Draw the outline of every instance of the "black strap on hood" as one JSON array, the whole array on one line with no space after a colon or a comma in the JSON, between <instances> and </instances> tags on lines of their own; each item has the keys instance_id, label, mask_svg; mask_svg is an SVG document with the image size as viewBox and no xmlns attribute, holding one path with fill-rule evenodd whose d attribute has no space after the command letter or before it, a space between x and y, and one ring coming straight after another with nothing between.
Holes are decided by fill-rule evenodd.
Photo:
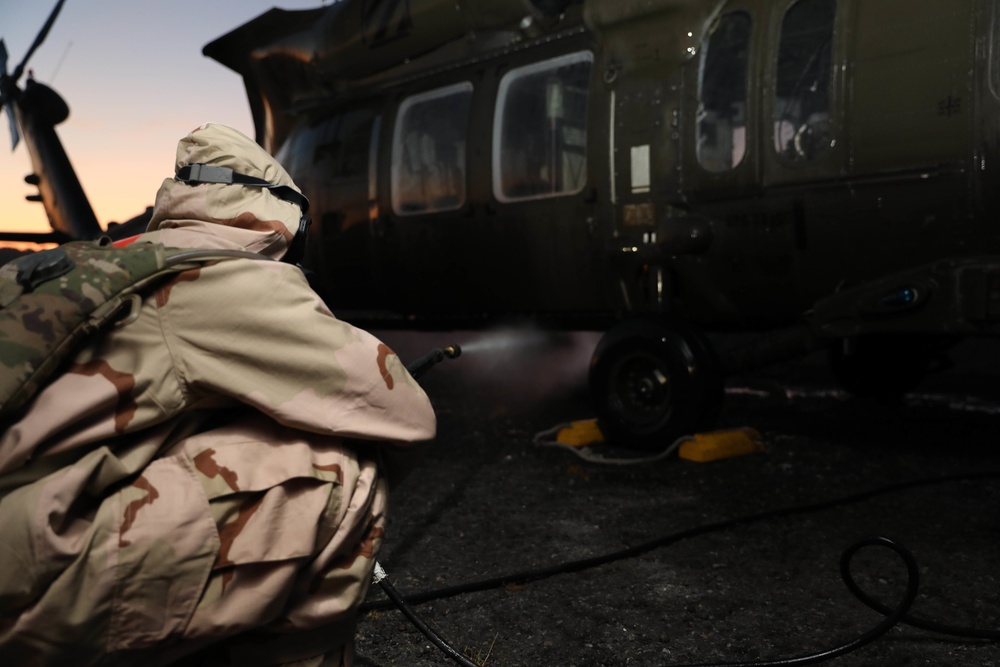
<instances>
[{"instance_id":1,"label":"black strap on hood","mask_svg":"<svg viewBox=\"0 0 1000 667\"><path fill-rule=\"evenodd\" d=\"M307 213L309 206L309 201L304 195L290 186L277 184L262 179L237 172L228 167L209 165L202 163L193 163L185 166L178 170L175 179L189 184L213 183L249 185L265 188L269 190L280 199L297 205L303 214Z\"/></svg>"},{"instance_id":2,"label":"black strap on hood","mask_svg":"<svg viewBox=\"0 0 1000 667\"><path fill-rule=\"evenodd\" d=\"M309 208L309 201L304 195L292 187L273 183L259 178L236 172L231 168L200 163L186 165L177 171L174 179L189 184L201 184L206 183L247 185L265 188L280 199L297 205L300 209L301 214L298 228L295 233L283 258L285 262L298 265L303 259L306 241L311 219L306 214Z\"/></svg>"}]
</instances>

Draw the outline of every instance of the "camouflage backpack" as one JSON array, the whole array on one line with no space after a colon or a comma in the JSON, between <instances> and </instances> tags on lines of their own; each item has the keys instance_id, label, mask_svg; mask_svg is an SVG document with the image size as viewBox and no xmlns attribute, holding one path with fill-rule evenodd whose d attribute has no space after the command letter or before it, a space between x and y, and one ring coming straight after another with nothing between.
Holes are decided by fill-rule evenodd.
<instances>
[{"instance_id":1,"label":"camouflage backpack","mask_svg":"<svg viewBox=\"0 0 1000 667\"><path fill-rule=\"evenodd\" d=\"M87 338L114 323L124 324L138 317L141 291L171 274L198 267L209 262L238 257L265 260L261 255L235 250L199 250L168 248L160 244L133 244L116 248L107 237L94 241L78 241L18 258L0 267L0 433L16 415L44 386Z\"/></svg>"}]
</instances>

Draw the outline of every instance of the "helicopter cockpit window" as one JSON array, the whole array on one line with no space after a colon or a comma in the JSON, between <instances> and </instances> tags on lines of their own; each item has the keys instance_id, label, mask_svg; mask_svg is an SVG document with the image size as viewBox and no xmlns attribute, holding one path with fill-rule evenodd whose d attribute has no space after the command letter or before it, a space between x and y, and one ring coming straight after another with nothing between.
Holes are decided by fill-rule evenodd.
<instances>
[{"instance_id":1,"label":"helicopter cockpit window","mask_svg":"<svg viewBox=\"0 0 1000 667\"><path fill-rule=\"evenodd\" d=\"M773 120L775 150L784 157L796 162L809 161L821 155L832 146L834 140L831 121L832 55L836 0L799 0L788 9L783 19L779 46Z\"/></svg>"},{"instance_id":2,"label":"helicopter cockpit window","mask_svg":"<svg viewBox=\"0 0 1000 667\"><path fill-rule=\"evenodd\" d=\"M557 196L582 191L586 181L586 129L588 90L593 54L589 52L579 52L513 69L502 78L498 90L493 135L493 189L497 200L506 202Z\"/></svg>"},{"instance_id":3,"label":"helicopter cockpit window","mask_svg":"<svg viewBox=\"0 0 1000 667\"><path fill-rule=\"evenodd\" d=\"M466 199L466 139L473 86L466 82L409 97L400 106L394 132L393 153L391 168L392 209L399 215L412 215L460 209Z\"/></svg>"},{"instance_id":4,"label":"helicopter cockpit window","mask_svg":"<svg viewBox=\"0 0 1000 667\"><path fill-rule=\"evenodd\" d=\"M746 12L733 12L723 16L706 37L703 44L700 70L697 151L698 162L709 172L722 172L731 170L740 164L746 152L748 58L751 32L751 18Z\"/></svg>"}]
</instances>

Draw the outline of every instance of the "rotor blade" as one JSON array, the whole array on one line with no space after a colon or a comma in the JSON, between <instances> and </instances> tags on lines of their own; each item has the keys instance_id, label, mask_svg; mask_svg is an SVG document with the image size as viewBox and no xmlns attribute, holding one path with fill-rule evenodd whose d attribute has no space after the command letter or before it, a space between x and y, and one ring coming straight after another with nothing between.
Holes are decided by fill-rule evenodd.
<instances>
[{"instance_id":1,"label":"rotor blade","mask_svg":"<svg viewBox=\"0 0 1000 667\"><path fill-rule=\"evenodd\" d=\"M29 59L36 49L42 44L55 21L65 1L66 0L58 0L57 4L49 16L46 22L37 36L21 62L13 73L12 77L15 81L19 80Z\"/></svg>"},{"instance_id":2,"label":"rotor blade","mask_svg":"<svg viewBox=\"0 0 1000 667\"><path fill-rule=\"evenodd\" d=\"M8 83L7 70L8 53L3 39L0 37L0 85L0 109L6 110L10 129L12 146L12 152L19 143L19 134L16 121L14 114L13 103L7 99L7 89L8 85L13 85Z\"/></svg>"},{"instance_id":3,"label":"rotor blade","mask_svg":"<svg viewBox=\"0 0 1000 667\"><path fill-rule=\"evenodd\" d=\"M11 150L14 151L19 143L19 133L12 103L8 103L4 107L7 113L11 138Z\"/></svg>"},{"instance_id":4,"label":"rotor blade","mask_svg":"<svg viewBox=\"0 0 1000 667\"><path fill-rule=\"evenodd\" d=\"M9 90L13 85L8 75L7 68L8 55L4 41L1 37L0 40L0 108L3 108L7 103L7 98L9 94Z\"/></svg>"}]
</instances>

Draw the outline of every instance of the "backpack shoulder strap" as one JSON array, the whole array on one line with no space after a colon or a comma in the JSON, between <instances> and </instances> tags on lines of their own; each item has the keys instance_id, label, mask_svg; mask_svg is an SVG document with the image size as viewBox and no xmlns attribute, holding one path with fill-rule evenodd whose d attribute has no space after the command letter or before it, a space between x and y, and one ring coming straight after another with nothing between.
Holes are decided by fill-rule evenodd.
<instances>
[{"instance_id":1,"label":"backpack shoulder strap","mask_svg":"<svg viewBox=\"0 0 1000 667\"><path fill-rule=\"evenodd\" d=\"M137 243L115 248L107 238L94 242L74 242L19 258L0 267L0 429L4 427L56 373L65 361L86 339L110 325L137 316L142 291L169 275L217 261L238 258L273 261L255 253L233 250L170 249L160 244Z\"/></svg>"}]
</instances>

